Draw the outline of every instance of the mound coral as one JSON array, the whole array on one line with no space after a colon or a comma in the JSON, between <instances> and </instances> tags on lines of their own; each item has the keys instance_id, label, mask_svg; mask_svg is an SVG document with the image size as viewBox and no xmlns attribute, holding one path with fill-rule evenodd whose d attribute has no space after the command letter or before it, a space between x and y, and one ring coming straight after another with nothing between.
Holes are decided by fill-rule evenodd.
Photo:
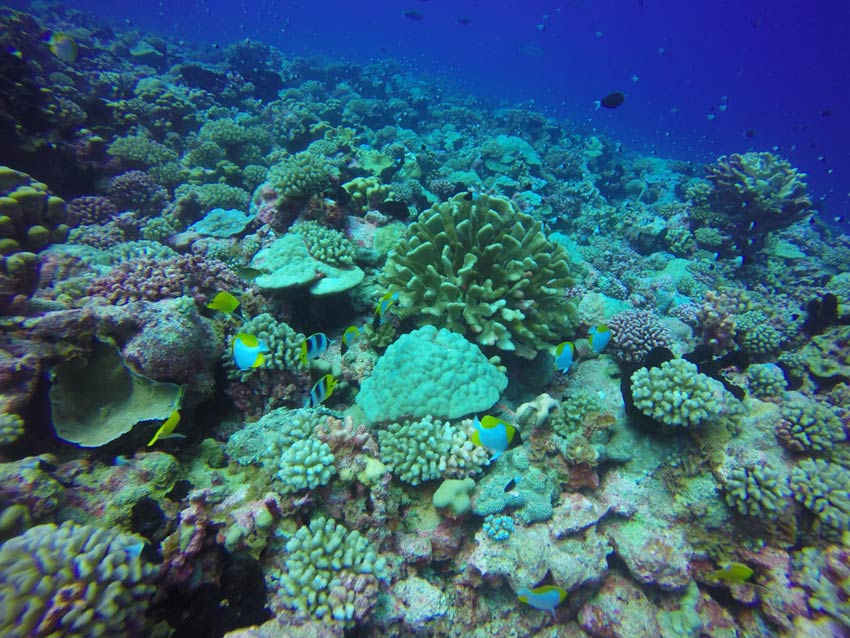
<instances>
[{"instance_id":1,"label":"mound coral","mask_svg":"<svg viewBox=\"0 0 850 638\"><path fill-rule=\"evenodd\" d=\"M474 492L473 512L480 516L495 515L508 508L515 509L512 516L526 525L551 518L553 514L552 501L557 491L557 486L540 470L531 466L524 449L516 448L503 454L498 458L484 477L479 480ZM516 481L516 477L521 477L521 481Z\"/></svg>"},{"instance_id":2,"label":"mound coral","mask_svg":"<svg viewBox=\"0 0 850 638\"><path fill-rule=\"evenodd\" d=\"M104 529L67 522L58 527L53 524L36 526L0 546L0 634L7 638L30 638L36 636L58 636L86 638L93 636L124 636L143 635L145 626L144 614L155 588L152 584L158 573L158 568L142 559L141 555L145 542L144 538L112 529Z\"/></svg>"},{"instance_id":3,"label":"mound coral","mask_svg":"<svg viewBox=\"0 0 850 638\"><path fill-rule=\"evenodd\" d=\"M649 351L656 347L671 347L673 341L672 334L652 313L638 310L625 310L614 315L608 322L611 333L611 353L620 361L626 363L639 363Z\"/></svg>"},{"instance_id":4,"label":"mound coral","mask_svg":"<svg viewBox=\"0 0 850 638\"><path fill-rule=\"evenodd\" d=\"M330 517L316 516L305 526L299 528L286 544L282 570L274 577L282 587L283 605L305 615L348 623L363 617L376 602L378 581L388 578L387 562L373 550L366 538L356 531L349 531ZM353 581L362 581L355 587Z\"/></svg>"},{"instance_id":5,"label":"mound coral","mask_svg":"<svg viewBox=\"0 0 850 638\"><path fill-rule=\"evenodd\" d=\"M850 474L845 466L822 459L809 459L803 459L791 472L791 488L795 499L816 515L820 522L835 530L850 531Z\"/></svg>"},{"instance_id":6,"label":"mound coral","mask_svg":"<svg viewBox=\"0 0 850 638\"><path fill-rule=\"evenodd\" d=\"M770 363L764 364L751 364L747 370L749 391L755 396L759 398L772 397L781 397L784 393L787 386L787 382L784 371L778 365Z\"/></svg>"},{"instance_id":7,"label":"mound coral","mask_svg":"<svg viewBox=\"0 0 850 638\"><path fill-rule=\"evenodd\" d=\"M93 224L105 224L114 218L119 212L109 197L97 196L81 196L71 199L67 204L67 215L69 223L74 226Z\"/></svg>"},{"instance_id":8,"label":"mound coral","mask_svg":"<svg viewBox=\"0 0 850 638\"><path fill-rule=\"evenodd\" d=\"M431 326L426 326L398 338L378 360L370 377L364 380L356 401L370 420L376 422L428 416L454 418L490 409L507 385L507 377L481 353L478 347L468 341L461 335Z\"/></svg>"},{"instance_id":9,"label":"mound coral","mask_svg":"<svg viewBox=\"0 0 850 638\"><path fill-rule=\"evenodd\" d=\"M420 325L430 324L467 335L480 344L514 352L531 359L537 351L554 345L574 331L576 324L576 309L566 298L566 290L572 286L570 258L562 247L549 241L538 221L520 212L515 203L505 198L460 194L421 213L389 255L382 277L391 291L400 293L401 301L392 311L404 318L411 317Z\"/></svg>"},{"instance_id":10,"label":"mound coral","mask_svg":"<svg viewBox=\"0 0 850 638\"><path fill-rule=\"evenodd\" d=\"M788 483L789 479L787 471L782 472L780 468L765 464L760 464L733 468L725 478L724 483L726 503L742 515L759 516L775 514L785 509L788 505L791 492Z\"/></svg>"},{"instance_id":11,"label":"mound coral","mask_svg":"<svg viewBox=\"0 0 850 638\"><path fill-rule=\"evenodd\" d=\"M695 427L722 415L726 410L726 404L731 396L725 390L720 382L698 372L697 366L683 359L674 359L663 363L660 367L639 369L631 377L633 399L636 408L657 422L670 426L683 427Z\"/></svg>"},{"instance_id":12,"label":"mound coral","mask_svg":"<svg viewBox=\"0 0 850 638\"><path fill-rule=\"evenodd\" d=\"M777 425L776 434L783 446L790 450L797 452L822 452L830 450L836 443L846 438L841 421L831 406L827 404L798 397L790 400L782 409L782 421Z\"/></svg>"},{"instance_id":13,"label":"mound coral","mask_svg":"<svg viewBox=\"0 0 850 638\"><path fill-rule=\"evenodd\" d=\"M122 211L133 210L146 217L154 216L161 213L167 199L167 192L143 171L134 170L123 173L112 178L109 187L109 198L116 207Z\"/></svg>"}]
</instances>

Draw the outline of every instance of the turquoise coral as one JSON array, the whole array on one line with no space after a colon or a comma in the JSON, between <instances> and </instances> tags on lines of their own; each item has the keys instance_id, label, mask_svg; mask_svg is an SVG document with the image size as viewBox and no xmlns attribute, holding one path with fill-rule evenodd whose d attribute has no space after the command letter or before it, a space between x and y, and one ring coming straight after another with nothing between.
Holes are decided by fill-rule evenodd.
<instances>
[{"instance_id":1,"label":"turquoise coral","mask_svg":"<svg viewBox=\"0 0 850 638\"><path fill-rule=\"evenodd\" d=\"M503 541L508 539L514 530L514 521L512 517L507 515L498 515L490 514L485 517L483 525L483 530L488 537L496 541Z\"/></svg>"},{"instance_id":2,"label":"turquoise coral","mask_svg":"<svg viewBox=\"0 0 850 638\"><path fill-rule=\"evenodd\" d=\"M531 466L526 453L521 447L502 454L492 465L491 469L475 486L473 512L481 517L499 513L507 509L513 510L513 517L526 525L551 518L553 513L552 501L557 491L556 485L540 470Z\"/></svg>"},{"instance_id":3,"label":"turquoise coral","mask_svg":"<svg viewBox=\"0 0 850 638\"><path fill-rule=\"evenodd\" d=\"M335 459L330 448L325 442L312 438L306 438L294 442L281 455L279 461L279 470L276 476L284 484L284 493L298 491L304 489L311 489L328 484L331 478L337 472L334 463Z\"/></svg>"},{"instance_id":4,"label":"turquoise coral","mask_svg":"<svg viewBox=\"0 0 850 638\"><path fill-rule=\"evenodd\" d=\"M379 358L370 377L363 381L356 401L372 422L431 416L451 419L486 410L494 405L507 385L507 377L482 354L478 347L466 340L462 335L430 326L426 326L401 337Z\"/></svg>"},{"instance_id":5,"label":"turquoise coral","mask_svg":"<svg viewBox=\"0 0 850 638\"><path fill-rule=\"evenodd\" d=\"M576 326L576 310L564 293L572 286L570 258L562 247L548 240L539 221L520 212L516 204L508 199L481 195L475 198L462 194L422 212L390 253L382 275L390 290L401 294L401 303L392 311L403 318L412 317L419 325L430 324L464 334L481 345L492 346L530 358L538 351L554 345L573 332Z\"/></svg>"}]
</instances>

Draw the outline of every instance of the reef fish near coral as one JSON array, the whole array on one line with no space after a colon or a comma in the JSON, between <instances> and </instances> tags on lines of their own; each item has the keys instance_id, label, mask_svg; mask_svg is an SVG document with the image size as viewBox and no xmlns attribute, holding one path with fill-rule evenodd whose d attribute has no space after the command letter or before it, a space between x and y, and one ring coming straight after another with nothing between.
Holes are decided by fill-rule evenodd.
<instances>
[{"instance_id":1,"label":"reef fish near coral","mask_svg":"<svg viewBox=\"0 0 850 638\"><path fill-rule=\"evenodd\" d=\"M555 368L562 373L566 374L570 368L574 360L576 349L573 342L563 342L556 347L555 354Z\"/></svg>"},{"instance_id":2,"label":"reef fish near coral","mask_svg":"<svg viewBox=\"0 0 850 638\"><path fill-rule=\"evenodd\" d=\"M752 568L740 562L730 562L709 574L709 578L716 581L722 581L731 584L740 584L745 582L753 576L754 572Z\"/></svg>"},{"instance_id":3,"label":"reef fish near coral","mask_svg":"<svg viewBox=\"0 0 850 638\"><path fill-rule=\"evenodd\" d=\"M332 374L327 374L317 381L312 388L308 398L304 406L306 408L313 408L322 404L326 399L330 397L338 383Z\"/></svg>"},{"instance_id":4,"label":"reef fish near coral","mask_svg":"<svg viewBox=\"0 0 850 638\"><path fill-rule=\"evenodd\" d=\"M270 352L265 342L259 339L254 335L243 333L239 333L234 337L233 344L233 354L234 362L240 370L246 370L259 367L263 364L265 360L264 353Z\"/></svg>"},{"instance_id":5,"label":"reef fish near coral","mask_svg":"<svg viewBox=\"0 0 850 638\"><path fill-rule=\"evenodd\" d=\"M323 333L314 333L307 338L302 344L300 350L300 360L303 366L307 366L310 360L314 359L322 355L327 349L330 343L328 337Z\"/></svg>"},{"instance_id":6,"label":"reef fish near coral","mask_svg":"<svg viewBox=\"0 0 850 638\"><path fill-rule=\"evenodd\" d=\"M523 587L519 589L517 593L520 601L539 610L548 611L555 617L555 607L561 603L566 597L566 591L562 588L557 586L547 585L531 589Z\"/></svg>"},{"instance_id":7,"label":"reef fish near coral","mask_svg":"<svg viewBox=\"0 0 850 638\"><path fill-rule=\"evenodd\" d=\"M490 461L496 460L503 452L519 443L519 439L516 428L505 421L486 414L480 421L476 415L473 422L475 430L471 436L471 441L475 444L489 449L495 452Z\"/></svg>"},{"instance_id":8,"label":"reef fish near coral","mask_svg":"<svg viewBox=\"0 0 850 638\"><path fill-rule=\"evenodd\" d=\"M146 446L150 447L153 446L156 441L169 438L184 438L186 435L178 434L174 434L174 430L175 430L180 421L180 414L179 410L175 410L163 423Z\"/></svg>"},{"instance_id":9,"label":"reef fish near coral","mask_svg":"<svg viewBox=\"0 0 850 638\"><path fill-rule=\"evenodd\" d=\"M360 328L354 325L350 326L344 331L341 342L341 350L343 354L349 350L361 332Z\"/></svg>"},{"instance_id":10,"label":"reef fish near coral","mask_svg":"<svg viewBox=\"0 0 850 638\"><path fill-rule=\"evenodd\" d=\"M232 294L226 291L220 291L206 306L207 308L220 311L221 312L229 315L235 313L240 304L239 300Z\"/></svg>"},{"instance_id":11,"label":"reef fish near coral","mask_svg":"<svg viewBox=\"0 0 850 638\"><path fill-rule=\"evenodd\" d=\"M396 292L388 292L380 298L376 308L373 323L373 329L377 329L379 326L384 324L388 320L387 311L398 299L400 295Z\"/></svg>"},{"instance_id":12,"label":"reef fish near coral","mask_svg":"<svg viewBox=\"0 0 850 638\"><path fill-rule=\"evenodd\" d=\"M611 338L611 330L605 325L599 325L590 327L588 341L592 350L597 353L601 352L608 344Z\"/></svg>"}]
</instances>

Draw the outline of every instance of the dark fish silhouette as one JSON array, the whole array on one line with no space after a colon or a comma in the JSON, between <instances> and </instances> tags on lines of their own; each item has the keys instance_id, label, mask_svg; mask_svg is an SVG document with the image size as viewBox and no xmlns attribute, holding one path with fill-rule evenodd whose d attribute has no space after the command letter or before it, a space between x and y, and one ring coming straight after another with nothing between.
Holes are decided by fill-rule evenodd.
<instances>
[{"instance_id":1,"label":"dark fish silhouette","mask_svg":"<svg viewBox=\"0 0 850 638\"><path fill-rule=\"evenodd\" d=\"M458 23L465 26L470 24L472 22L471 18L464 16L457 19L457 23Z\"/></svg>"},{"instance_id":2,"label":"dark fish silhouette","mask_svg":"<svg viewBox=\"0 0 850 638\"><path fill-rule=\"evenodd\" d=\"M596 108L605 107L603 108L612 109L617 108L623 104L625 100L625 95L621 92L613 92L596 102Z\"/></svg>"},{"instance_id":3,"label":"dark fish silhouette","mask_svg":"<svg viewBox=\"0 0 850 638\"><path fill-rule=\"evenodd\" d=\"M417 11L413 10L407 10L403 12L404 17L414 21L420 21L424 18L423 14Z\"/></svg>"}]
</instances>

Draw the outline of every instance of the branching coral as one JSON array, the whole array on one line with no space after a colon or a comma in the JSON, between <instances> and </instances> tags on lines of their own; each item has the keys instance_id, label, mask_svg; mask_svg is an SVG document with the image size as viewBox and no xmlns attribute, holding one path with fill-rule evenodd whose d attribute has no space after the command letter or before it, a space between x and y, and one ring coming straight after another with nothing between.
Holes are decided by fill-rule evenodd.
<instances>
[{"instance_id":1,"label":"branching coral","mask_svg":"<svg viewBox=\"0 0 850 638\"><path fill-rule=\"evenodd\" d=\"M846 468L839 464L820 459L809 459L804 459L792 470L791 487L795 499L816 515L820 522L835 530L850 531L850 474Z\"/></svg>"},{"instance_id":2,"label":"branching coral","mask_svg":"<svg viewBox=\"0 0 850 638\"><path fill-rule=\"evenodd\" d=\"M788 484L789 477L787 471L767 464L741 466L733 468L725 478L724 483L726 503L743 515L753 516L774 515L788 507L791 491Z\"/></svg>"},{"instance_id":3,"label":"branching coral","mask_svg":"<svg viewBox=\"0 0 850 638\"><path fill-rule=\"evenodd\" d=\"M776 434L783 446L795 452L822 452L830 450L834 444L846 438L841 421L831 407L827 404L802 398L794 398L782 407L782 421L777 425Z\"/></svg>"},{"instance_id":4,"label":"branching coral","mask_svg":"<svg viewBox=\"0 0 850 638\"><path fill-rule=\"evenodd\" d=\"M650 312L635 310L625 310L611 317L608 323L611 333L612 346L611 351L618 360L627 363L639 363L649 351L656 347L670 347L673 341L671 332Z\"/></svg>"},{"instance_id":5,"label":"branching coral","mask_svg":"<svg viewBox=\"0 0 850 638\"><path fill-rule=\"evenodd\" d=\"M494 346L530 358L539 350L555 344L573 332L576 324L576 309L565 297L566 290L572 285L570 259L563 248L547 239L539 222L521 212L513 202L503 198L461 194L422 213L389 255L382 277L392 291L400 293L401 301L393 310L398 316L415 318L419 325L430 324L468 335L481 345Z\"/></svg>"}]
</instances>

